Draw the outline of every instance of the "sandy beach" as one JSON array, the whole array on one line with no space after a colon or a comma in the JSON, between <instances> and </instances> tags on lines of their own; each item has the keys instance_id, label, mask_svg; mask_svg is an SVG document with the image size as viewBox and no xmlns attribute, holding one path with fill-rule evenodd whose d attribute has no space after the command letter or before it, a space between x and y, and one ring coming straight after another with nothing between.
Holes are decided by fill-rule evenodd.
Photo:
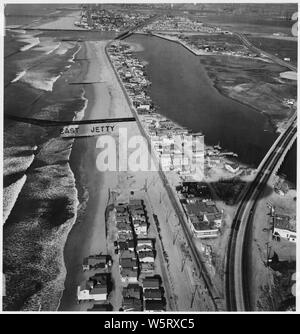
<instances>
[{"instance_id":1,"label":"sandy beach","mask_svg":"<svg viewBox=\"0 0 300 334\"><path fill-rule=\"evenodd\" d=\"M66 311L83 311L90 307L89 303L76 304L76 287L89 275L82 272L82 261L85 256L100 252L107 253L109 246L106 242L105 211L108 201L109 189L115 189L119 195L118 199L128 197L131 191L144 191L146 182L149 190L144 192L154 213L158 216L160 222L161 235L165 249L169 257L167 268L163 276L169 280L164 283L171 287L173 309L180 310L189 310L192 296L195 289L191 272L182 269L182 259L186 256L184 250L185 240L182 231L178 233L179 223L177 218L173 213L173 208L157 172L147 172L143 171L133 172L129 171L119 172L100 172L96 166L96 158L100 150L96 148L97 137L77 138L73 147L71 159L71 165L77 180L77 187L79 191L81 206L78 213L78 219L69 235L65 248L65 261L67 272L65 284L65 290L62 297L59 310ZM98 80L102 82L85 86L85 96L88 100L88 104L84 118L88 119L122 117L132 117L132 113L119 83L105 54L105 41L86 42L82 52L78 54L77 58L88 59L89 63L88 69L84 78L85 82ZM213 305L202 281L191 310L213 310ZM128 139L132 136L141 135L136 123L121 123L128 131ZM187 259L185 268L193 268L192 264L187 263L191 260ZM173 240L175 233L178 237L174 246Z\"/></svg>"}]
</instances>

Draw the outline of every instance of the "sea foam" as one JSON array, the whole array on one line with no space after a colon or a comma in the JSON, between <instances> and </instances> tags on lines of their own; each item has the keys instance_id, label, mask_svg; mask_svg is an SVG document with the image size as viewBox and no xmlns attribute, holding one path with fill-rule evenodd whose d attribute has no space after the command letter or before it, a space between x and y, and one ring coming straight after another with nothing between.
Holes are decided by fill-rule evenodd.
<instances>
[{"instance_id":1,"label":"sea foam","mask_svg":"<svg viewBox=\"0 0 300 334\"><path fill-rule=\"evenodd\" d=\"M20 79L26 74L26 70L22 71L17 73L15 78L11 81L11 83L15 83L16 82L20 80L18 79Z\"/></svg>"},{"instance_id":2,"label":"sea foam","mask_svg":"<svg viewBox=\"0 0 300 334\"><path fill-rule=\"evenodd\" d=\"M22 77L22 81L27 83L33 87L34 88L46 91L52 91L54 83L58 80L61 75L60 75L53 77L47 77L47 73L45 73L38 71L29 71Z\"/></svg>"},{"instance_id":3,"label":"sea foam","mask_svg":"<svg viewBox=\"0 0 300 334\"><path fill-rule=\"evenodd\" d=\"M14 183L3 189L3 224L5 223L12 210L19 195L25 183L26 179L26 175L22 175L24 176L22 177Z\"/></svg>"},{"instance_id":4,"label":"sea foam","mask_svg":"<svg viewBox=\"0 0 300 334\"><path fill-rule=\"evenodd\" d=\"M26 51L34 47L40 43L40 39L37 37L29 36L25 36L19 39L19 40L23 42L28 43L28 44L20 48L20 51Z\"/></svg>"}]
</instances>

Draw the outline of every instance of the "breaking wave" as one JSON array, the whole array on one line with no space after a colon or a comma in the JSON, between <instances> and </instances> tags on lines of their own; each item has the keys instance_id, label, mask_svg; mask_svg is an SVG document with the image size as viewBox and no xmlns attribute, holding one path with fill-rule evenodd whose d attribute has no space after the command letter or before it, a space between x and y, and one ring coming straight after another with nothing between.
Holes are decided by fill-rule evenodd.
<instances>
[{"instance_id":1,"label":"breaking wave","mask_svg":"<svg viewBox=\"0 0 300 334\"><path fill-rule=\"evenodd\" d=\"M27 73L23 76L22 77L22 81L27 83L33 87L34 88L41 90L48 91L52 91L54 83L58 80L61 75L56 76L52 77L47 77L48 74L41 71L36 70L38 71L30 70L32 71L27 71Z\"/></svg>"},{"instance_id":2,"label":"breaking wave","mask_svg":"<svg viewBox=\"0 0 300 334\"><path fill-rule=\"evenodd\" d=\"M18 39L21 41L26 43L28 44L20 48L20 51L26 51L36 46L40 43L40 39L38 37L28 36L25 35L24 37L22 36L23 37Z\"/></svg>"},{"instance_id":3,"label":"breaking wave","mask_svg":"<svg viewBox=\"0 0 300 334\"><path fill-rule=\"evenodd\" d=\"M20 80L18 79L20 79L26 74L26 70L20 72L18 72L16 76L11 82L11 83L15 83L16 82Z\"/></svg>"},{"instance_id":4,"label":"breaking wave","mask_svg":"<svg viewBox=\"0 0 300 334\"><path fill-rule=\"evenodd\" d=\"M24 176L22 177L14 183L3 189L3 223L4 225L6 221L11 212L20 193L25 183L26 179L26 175L22 175Z\"/></svg>"}]
</instances>

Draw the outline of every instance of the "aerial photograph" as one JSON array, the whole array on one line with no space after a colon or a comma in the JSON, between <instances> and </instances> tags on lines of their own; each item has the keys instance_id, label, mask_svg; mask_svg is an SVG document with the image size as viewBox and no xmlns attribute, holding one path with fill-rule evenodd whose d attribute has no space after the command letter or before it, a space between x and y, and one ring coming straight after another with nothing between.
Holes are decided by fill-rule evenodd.
<instances>
[{"instance_id":1,"label":"aerial photograph","mask_svg":"<svg viewBox=\"0 0 300 334\"><path fill-rule=\"evenodd\" d=\"M2 313L37 312L66 313L107 312L114 326L112 315L132 312L145 314L238 312L297 313L296 265L297 149L297 100L298 2L173 2L129 1L99 2L9 3L3 5L2 64L4 70L2 89L3 104L2 189ZM126 323L133 330L140 325L137 320Z\"/></svg>"}]
</instances>

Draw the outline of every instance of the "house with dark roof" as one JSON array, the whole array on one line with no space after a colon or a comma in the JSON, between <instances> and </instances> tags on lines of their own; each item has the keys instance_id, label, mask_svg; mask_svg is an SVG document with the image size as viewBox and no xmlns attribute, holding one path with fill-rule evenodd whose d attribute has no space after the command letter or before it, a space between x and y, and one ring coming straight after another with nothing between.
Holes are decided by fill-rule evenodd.
<instances>
[{"instance_id":1,"label":"house with dark roof","mask_svg":"<svg viewBox=\"0 0 300 334\"><path fill-rule=\"evenodd\" d=\"M122 250L120 253L120 259L136 259L136 255L135 252L133 252L129 250Z\"/></svg>"},{"instance_id":2,"label":"house with dark roof","mask_svg":"<svg viewBox=\"0 0 300 334\"><path fill-rule=\"evenodd\" d=\"M109 256L100 254L101 255L91 255L83 259L83 271L95 269L105 269L108 267L109 259L110 261Z\"/></svg>"},{"instance_id":3,"label":"house with dark roof","mask_svg":"<svg viewBox=\"0 0 300 334\"><path fill-rule=\"evenodd\" d=\"M121 258L120 261L120 268L132 268L137 269L138 267L137 259L129 258Z\"/></svg>"},{"instance_id":4,"label":"house with dark roof","mask_svg":"<svg viewBox=\"0 0 300 334\"><path fill-rule=\"evenodd\" d=\"M162 300L155 300L147 299L149 300L145 300L145 304L144 311L155 312L161 312L165 311L165 305Z\"/></svg>"},{"instance_id":5,"label":"house with dark roof","mask_svg":"<svg viewBox=\"0 0 300 334\"><path fill-rule=\"evenodd\" d=\"M129 202L129 206L135 205L139 205L143 206L144 203L142 199L130 199Z\"/></svg>"},{"instance_id":6,"label":"house with dark roof","mask_svg":"<svg viewBox=\"0 0 300 334\"><path fill-rule=\"evenodd\" d=\"M143 294L143 298L146 300L150 299L153 300L161 300L163 296L162 293L163 292L159 289L144 289Z\"/></svg>"},{"instance_id":7,"label":"house with dark roof","mask_svg":"<svg viewBox=\"0 0 300 334\"><path fill-rule=\"evenodd\" d=\"M127 250L128 250L128 241L118 241L118 246L120 250L120 251Z\"/></svg>"},{"instance_id":8,"label":"house with dark roof","mask_svg":"<svg viewBox=\"0 0 300 334\"><path fill-rule=\"evenodd\" d=\"M87 311L92 312L103 312L112 311L113 309L112 305L109 303L105 303L103 304L94 304L92 308L87 309Z\"/></svg>"},{"instance_id":9,"label":"house with dark roof","mask_svg":"<svg viewBox=\"0 0 300 334\"><path fill-rule=\"evenodd\" d=\"M141 295L141 286L140 288L139 284L130 284L126 287L124 287L122 292L123 298L131 298L140 299Z\"/></svg>"},{"instance_id":10,"label":"house with dark roof","mask_svg":"<svg viewBox=\"0 0 300 334\"><path fill-rule=\"evenodd\" d=\"M142 311L142 302L140 299L129 297L125 297L124 299L123 297L122 307L124 311L124 312L137 311Z\"/></svg>"},{"instance_id":11,"label":"house with dark roof","mask_svg":"<svg viewBox=\"0 0 300 334\"><path fill-rule=\"evenodd\" d=\"M108 289L107 282L100 282L92 280L82 282L80 286L78 286L77 291L77 298L79 302L82 301L88 301L92 300L99 301L106 301L107 299L108 293Z\"/></svg>"},{"instance_id":12,"label":"house with dark roof","mask_svg":"<svg viewBox=\"0 0 300 334\"><path fill-rule=\"evenodd\" d=\"M138 269L134 268L129 268L125 267L127 268L122 268L120 271L121 277L121 281L124 283L138 283Z\"/></svg>"},{"instance_id":13,"label":"house with dark roof","mask_svg":"<svg viewBox=\"0 0 300 334\"><path fill-rule=\"evenodd\" d=\"M143 290L148 289L159 289L160 287L160 281L158 277L145 277L143 280Z\"/></svg>"},{"instance_id":14,"label":"house with dark roof","mask_svg":"<svg viewBox=\"0 0 300 334\"><path fill-rule=\"evenodd\" d=\"M135 243L133 239L132 239L127 241L128 243L128 250L132 251L133 253L135 249Z\"/></svg>"}]
</instances>

